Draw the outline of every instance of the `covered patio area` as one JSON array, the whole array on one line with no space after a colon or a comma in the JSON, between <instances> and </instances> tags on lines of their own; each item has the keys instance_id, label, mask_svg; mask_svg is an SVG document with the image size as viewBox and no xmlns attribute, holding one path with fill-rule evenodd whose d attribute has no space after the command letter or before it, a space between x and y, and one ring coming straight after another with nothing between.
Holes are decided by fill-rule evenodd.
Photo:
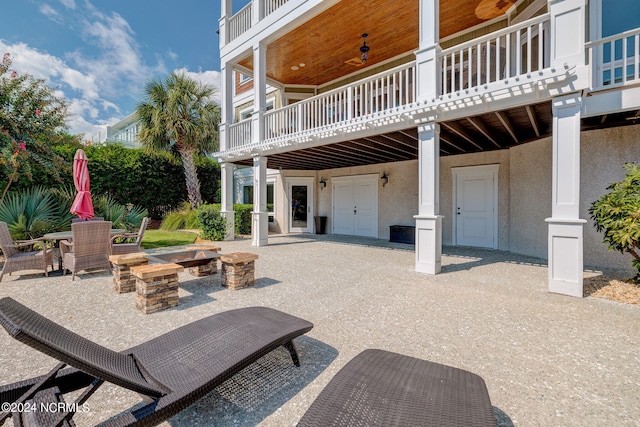
<instances>
[{"instance_id":1,"label":"covered patio area","mask_svg":"<svg viewBox=\"0 0 640 427\"><path fill-rule=\"evenodd\" d=\"M640 375L638 352L640 307L593 298L578 299L547 292L547 267L543 260L495 250L443 247L442 275L424 275L416 272L414 246L384 240L330 235L271 236L268 247L252 247L250 239L220 242L223 253L239 251L257 253L255 286L236 291L220 287L220 274L196 279L181 272L180 304L175 308L145 316L136 309L133 295L113 293L110 275L103 272L82 275L75 283L56 277L11 275L0 286L0 297L10 296L68 328L115 350L123 349L210 314L245 306L269 306L311 321L315 327L297 342L302 367L292 367L285 351L267 356L162 426L218 425L223 426L271 426L294 425L326 384L344 364L366 348L380 348L468 370L485 378L499 426L522 425L634 425L640 417L637 397ZM10 383L48 371L55 362L1 333L0 338L0 384ZM94 425L137 404L139 396L107 383L89 401L90 410L73 417L79 426ZM599 272L587 272L585 277L598 276Z\"/></svg>"}]
</instances>

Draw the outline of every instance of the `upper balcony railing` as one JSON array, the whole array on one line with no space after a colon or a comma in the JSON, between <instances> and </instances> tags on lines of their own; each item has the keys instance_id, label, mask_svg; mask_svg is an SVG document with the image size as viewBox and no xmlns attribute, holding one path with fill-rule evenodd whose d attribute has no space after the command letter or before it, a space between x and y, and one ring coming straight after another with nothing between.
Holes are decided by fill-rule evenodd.
<instances>
[{"instance_id":1,"label":"upper balcony railing","mask_svg":"<svg viewBox=\"0 0 640 427\"><path fill-rule=\"evenodd\" d=\"M439 58L442 75L442 95L482 86L494 82L540 70L549 66L549 15L545 14L516 25L505 28L487 35L455 46L442 51Z\"/></svg>"},{"instance_id":2,"label":"upper balcony railing","mask_svg":"<svg viewBox=\"0 0 640 427\"><path fill-rule=\"evenodd\" d=\"M253 17L252 11L254 6L250 3L244 7L237 13L230 18L229 23L229 42L235 39L250 29L252 25Z\"/></svg>"},{"instance_id":3,"label":"upper balcony railing","mask_svg":"<svg viewBox=\"0 0 640 427\"><path fill-rule=\"evenodd\" d=\"M589 51L589 59L592 66L592 90L598 90L627 85L640 83L640 28L611 36L595 41L587 43Z\"/></svg>"},{"instance_id":4,"label":"upper balcony railing","mask_svg":"<svg viewBox=\"0 0 640 427\"><path fill-rule=\"evenodd\" d=\"M408 104L415 101L415 63L410 63L351 84L296 103L283 108L265 113L264 117L265 125L265 139L285 136L322 127L330 126L378 112Z\"/></svg>"},{"instance_id":5,"label":"upper balcony railing","mask_svg":"<svg viewBox=\"0 0 640 427\"><path fill-rule=\"evenodd\" d=\"M230 18L229 21L229 42L237 38L250 29L254 23L254 10L257 6L261 16L258 17L258 21L268 16L277 10L290 0L253 0Z\"/></svg>"}]
</instances>

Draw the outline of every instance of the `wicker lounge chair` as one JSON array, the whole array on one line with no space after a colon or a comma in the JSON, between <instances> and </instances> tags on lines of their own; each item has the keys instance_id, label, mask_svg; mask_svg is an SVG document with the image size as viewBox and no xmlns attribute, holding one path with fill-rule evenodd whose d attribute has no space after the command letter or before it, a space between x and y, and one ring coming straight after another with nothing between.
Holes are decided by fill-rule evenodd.
<instances>
[{"instance_id":1,"label":"wicker lounge chair","mask_svg":"<svg viewBox=\"0 0 640 427\"><path fill-rule=\"evenodd\" d=\"M0 402L60 402L63 394L86 387L73 406L80 407L104 380L139 393L147 397L143 406L105 421L101 426L150 426L158 424L181 411L204 396L230 377L281 345L288 349L295 364L300 366L293 339L311 330L313 325L305 320L265 307L240 308L213 315L186 325L124 351L115 352L82 337L49 320L10 298L0 298L0 324L16 339L63 362L47 375L0 387ZM71 422L72 414L51 414ZM10 414L0 412L0 425ZM14 413L13 416L23 417L29 414ZM59 419L47 425L59 425ZM74 368L62 369L66 363Z\"/></svg>"},{"instance_id":2,"label":"wicker lounge chair","mask_svg":"<svg viewBox=\"0 0 640 427\"><path fill-rule=\"evenodd\" d=\"M357 426L463 426L467 427L496 426L496 421L484 380L477 375L460 369L381 350L370 349L361 353L345 365L327 385L300 420L298 427Z\"/></svg>"},{"instance_id":3,"label":"wicker lounge chair","mask_svg":"<svg viewBox=\"0 0 640 427\"><path fill-rule=\"evenodd\" d=\"M149 218L144 216L141 225L137 233L127 233L116 235L111 238L111 255L119 255L138 252L141 252L141 242L148 224ZM129 240L131 239L136 239L132 242L126 243L114 243L123 240Z\"/></svg>"},{"instance_id":4,"label":"wicker lounge chair","mask_svg":"<svg viewBox=\"0 0 640 427\"><path fill-rule=\"evenodd\" d=\"M11 238L8 226L5 222L0 222L0 245L5 258L4 266L0 275L0 282L5 273L11 274L13 272L27 270L43 270L45 275L48 276L48 265L53 271L53 253L51 241L47 247L47 240L39 239L31 240L15 241ZM44 249L37 251L22 252L17 248L31 246L37 243L41 244Z\"/></svg>"},{"instance_id":5,"label":"wicker lounge chair","mask_svg":"<svg viewBox=\"0 0 640 427\"><path fill-rule=\"evenodd\" d=\"M95 268L105 268L111 270L111 265L109 261L111 238L110 230L113 222L107 221L84 221L71 224L72 232L72 241L61 240L59 243L65 275L67 270L72 271L72 280L75 280L76 272L83 270Z\"/></svg>"}]
</instances>

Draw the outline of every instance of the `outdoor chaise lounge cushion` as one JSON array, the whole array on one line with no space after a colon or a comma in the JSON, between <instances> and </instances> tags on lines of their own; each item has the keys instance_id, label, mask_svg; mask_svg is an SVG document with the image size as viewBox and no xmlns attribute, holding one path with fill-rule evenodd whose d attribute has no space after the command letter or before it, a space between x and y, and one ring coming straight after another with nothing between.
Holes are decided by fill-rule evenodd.
<instances>
[{"instance_id":1,"label":"outdoor chaise lounge cushion","mask_svg":"<svg viewBox=\"0 0 640 427\"><path fill-rule=\"evenodd\" d=\"M496 426L496 421L484 380L477 375L464 370L382 350L369 349L364 351L347 363L334 377L315 400L299 422L298 427L361 426L401 427L432 426L436 427L453 426L467 427Z\"/></svg>"},{"instance_id":2,"label":"outdoor chaise lounge cushion","mask_svg":"<svg viewBox=\"0 0 640 427\"><path fill-rule=\"evenodd\" d=\"M153 398L153 402L107 421L104 426L155 425L186 408L242 369L283 344L291 353L294 363L298 364L292 340L312 329L313 325L307 321L270 308L260 307L243 308L219 313L188 324L119 353L110 350L80 336L49 320L10 298L1 298L0 303L0 324L16 339L75 368L59 371L55 380L46 387L56 386L65 392L88 386L96 378L105 380ZM0 386L0 401L14 401L42 376L14 384Z\"/></svg>"}]
</instances>

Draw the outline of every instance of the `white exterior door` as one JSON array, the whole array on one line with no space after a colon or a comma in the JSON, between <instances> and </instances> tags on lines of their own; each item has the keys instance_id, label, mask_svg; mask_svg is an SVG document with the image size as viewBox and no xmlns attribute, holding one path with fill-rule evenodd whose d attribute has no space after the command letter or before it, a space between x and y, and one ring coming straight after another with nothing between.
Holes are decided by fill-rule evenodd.
<instances>
[{"instance_id":1,"label":"white exterior door","mask_svg":"<svg viewBox=\"0 0 640 427\"><path fill-rule=\"evenodd\" d=\"M360 176L341 177L332 179L333 208L332 229L333 234L342 234L373 237L378 237L378 175L364 175Z\"/></svg>"},{"instance_id":2,"label":"white exterior door","mask_svg":"<svg viewBox=\"0 0 640 427\"><path fill-rule=\"evenodd\" d=\"M498 165L458 168L452 168L454 186L453 190L454 198L454 241L456 245L481 247L497 249L497 191Z\"/></svg>"},{"instance_id":3,"label":"white exterior door","mask_svg":"<svg viewBox=\"0 0 640 427\"><path fill-rule=\"evenodd\" d=\"M288 209L288 228L290 233L314 233L314 220L313 216L314 208L314 197L313 188L314 182L313 178L287 178L287 185Z\"/></svg>"}]
</instances>

